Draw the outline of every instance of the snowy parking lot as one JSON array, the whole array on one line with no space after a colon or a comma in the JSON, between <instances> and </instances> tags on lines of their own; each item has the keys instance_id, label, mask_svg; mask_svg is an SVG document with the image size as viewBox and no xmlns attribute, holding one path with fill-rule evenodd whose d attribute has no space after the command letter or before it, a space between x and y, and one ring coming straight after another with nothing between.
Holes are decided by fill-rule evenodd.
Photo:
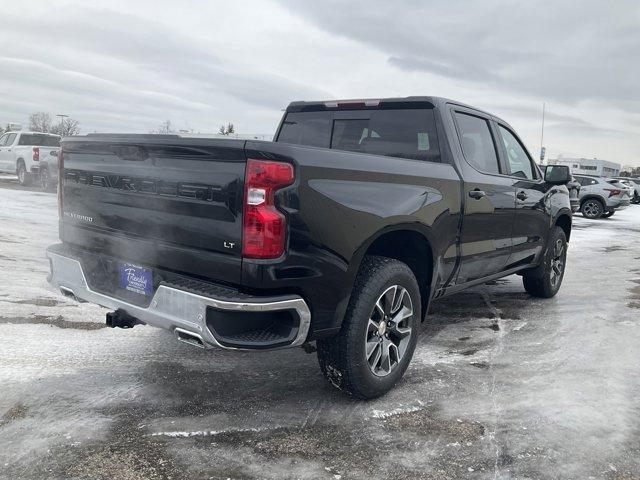
<instances>
[{"instance_id":1,"label":"snowy parking lot","mask_svg":"<svg viewBox=\"0 0 640 480\"><path fill-rule=\"evenodd\" d=\"M130 330L104 328L105 309L64 298L47 284L48 263L43 249L57 240L56 194L18 187L13 179L1 178L0 193L0 478L162 479L167 478L307 478L552 479L640 480L640 206L634 205L608 219L590 221L576 215L570 244L567 271L559 296L547 301L526 296L519 277L514 276L452 296L433 305L413 360L401 384L381 399L365 402L348 399L325 384L317 364L313 345L278 352L244 353L198 349L176 341L170 333L142 325Z\"/></svg>"}]
</instances>

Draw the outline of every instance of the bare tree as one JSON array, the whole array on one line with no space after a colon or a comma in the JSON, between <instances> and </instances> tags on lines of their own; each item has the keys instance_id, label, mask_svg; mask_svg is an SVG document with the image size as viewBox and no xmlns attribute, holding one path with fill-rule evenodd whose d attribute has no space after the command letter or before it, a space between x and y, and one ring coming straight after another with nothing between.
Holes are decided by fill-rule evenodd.
<instances>
[{"instance_id":1,"label":"bare tree","mask_svg":"<svg viewBox=\"0 0 640 480\"><path fill-rule=\"evenodd\" d=\"M1 125L0 127L0 134L1 136L4 132L4 129Z\"/></svg>"},{"instance_id":2,"label":"bare tree","mask_svg":"<svg viewBox=\"0 0 640 480\"><path fill-rule=\"evenodd\" d=\"M5 132L16 131L20 130L21 128L22 127L18 124L12 123L7 123L5 128Z\"/></svg>"},{"instance_id":3,"label":"bare tree","mask_svg":"<svg viewBox=\"0 0 640 480\"><path fill-rule=\"evenodd\" d=\"M50 132L64 137L69 136L78 135L80 132L80 122L74 119L68 117L62 119L60 123L51 127Z\"/></svg>"},{"instance_id":4,"label":"bare tree","mask_svg":"<svg viewBox=\"0 0 640 480\"><path fill-rule=\"evenodd\" d=\"M149 133L156 134L170 134L175 133L175 131L170 120L168 119L166 120L160 124L156 130L153 130Z\"/></svg>"},{"instance_id":5,"label":"bare tree","mask_svg":"<svg viewBox=\"0 0 640 480\"><path fill-rule=\"evenodd\" d=\"M51 120L51 116L46 112L35 112L30 115L29 120L29 129L30 131L47 133L51 131L52 125Z\"/></svg>"},{"instance_id":6,"label":"bare tree","mask_svg":"<svg viewBox=\"0 0 640 480\"><path fill-rule=\"evenodd\" d=\"M226 127L222 124L219 129L219 134L223 135L227 135L235 133L235 129L233 124L229 122Z\"/></svg>"}]
</instances>

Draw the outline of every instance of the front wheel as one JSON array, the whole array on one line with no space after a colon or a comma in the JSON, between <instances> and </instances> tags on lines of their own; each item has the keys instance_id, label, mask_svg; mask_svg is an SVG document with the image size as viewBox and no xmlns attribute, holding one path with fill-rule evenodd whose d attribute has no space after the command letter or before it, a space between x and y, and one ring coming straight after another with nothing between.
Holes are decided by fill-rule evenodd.
<instances>
[{"instance_id":1,"label":"front wheel","mask_svg":"<svg viewBox=\"0 0 640 480\"><path fill-rule=\"evenodd\" d=\"M366 399L379 397L391 389L403 375L410 361L416 346L421 315L421 301L419 288L414 274L407 265L397 260L379 256L366 256L360 268L340 332L334 337L317 341L319 365L326 379L335 387L355 397Z\"/></svg>"},{"instance_id":2,"label":"front wheel","mask_svg":"<svg viewBox=\"0 0 640 480\"><path fill-rule=\"evenodd\" d=\"M564 275L566 263L567 245L566 236L562 228L555 226L552 232L541 265L529 273L523 276L523 283L526 291L532 296L544 298L550 298L556 295L560 288Z\"/></svg>"}]
</instances>

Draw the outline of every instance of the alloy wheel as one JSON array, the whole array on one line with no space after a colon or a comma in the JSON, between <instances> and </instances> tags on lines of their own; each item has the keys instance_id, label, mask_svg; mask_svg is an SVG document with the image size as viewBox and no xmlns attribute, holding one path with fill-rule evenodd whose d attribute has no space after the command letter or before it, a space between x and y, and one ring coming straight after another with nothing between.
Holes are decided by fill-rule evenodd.
<instances>
[{"instance_id":1,"label":"alloy wheel","mask_svg":"<svg viewBox=\"0 0 640 480\"><path fill-rule=\"evenodd\" d=\"M412 332L411 321L414 311L410 294L405 288L399 285L393 285L385 290L378 299L369 318L366 333L366 359L371 372L377 376L387 376L399 365L409 345Z\"/></svg>"},{"instance_id":2,"label":"alloy wheel","mask_svg":"<svg viewBox=\"0 0 640 480\"><path fill-rule=\"evenodd\" d=\"M587 201L583 206L583 212L586 216L590 218L594 218L599 217L602 213L602 209L599 203L595 201Z\"/></svg>"},{"instance_id":3,"label":"alloy wheel","mask_svg":"<svg viewBox=\"0 0 640 480\"><path fill-rule=\"evenodd\" d=\"M551 259L550 280L551 286L555 288L558 284L562 278L566 260L566 251L565 244L562 239L557 239L554 245L553 257Z\"/></svg>"}]
</instances>

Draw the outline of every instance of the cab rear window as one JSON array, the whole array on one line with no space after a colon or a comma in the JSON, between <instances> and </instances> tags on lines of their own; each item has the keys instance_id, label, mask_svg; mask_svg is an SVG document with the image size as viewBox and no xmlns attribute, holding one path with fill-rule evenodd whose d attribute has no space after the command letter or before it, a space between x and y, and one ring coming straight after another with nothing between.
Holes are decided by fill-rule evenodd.
<instances>
[{"instance_id":1,"label":"cab rear window","mask_svg":"<svg viewBox=\"0 0 640 480\"><path fill-rule=\"evenodd\" d=\"M56 136L43 135L33 134L22 134L19 140L19 145L37 146L54 147L60 147L60 138Z\"/></svg>"},{"instance_id":2,"label":"cab rear window","mask_svg":"<svg viewBox=\"0 0 640 480\"><path fill-rule=\"evenodd\" d=\"M440 162L440 155L433 109L390 109L386 110L336 111L291 112L286 115L277 139L278 142L289 143L395 157Z\"/></svg>"}]
</instances>

